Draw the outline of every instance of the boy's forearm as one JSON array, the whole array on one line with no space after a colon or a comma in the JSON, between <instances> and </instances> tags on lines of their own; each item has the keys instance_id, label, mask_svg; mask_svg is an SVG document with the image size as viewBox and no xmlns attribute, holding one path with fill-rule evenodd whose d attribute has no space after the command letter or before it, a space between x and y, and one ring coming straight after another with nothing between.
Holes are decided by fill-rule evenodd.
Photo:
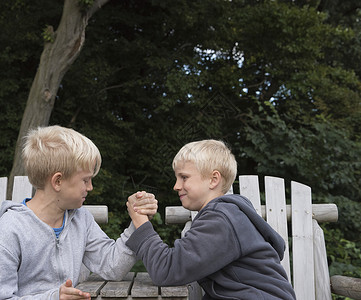
<instances>
[{"instance_id":1,"label":"boy's forearm","mask_svg":"<svg viewBox=\"0 0 361 300\"><path fill-rule=\"evenodd\" d=\"M137 228L138 228L145 223L149 221L149 219L147 215L137 214L139 213L135 213L131 215L132 221L136 229Z\"/></svg>"}]
</instances>

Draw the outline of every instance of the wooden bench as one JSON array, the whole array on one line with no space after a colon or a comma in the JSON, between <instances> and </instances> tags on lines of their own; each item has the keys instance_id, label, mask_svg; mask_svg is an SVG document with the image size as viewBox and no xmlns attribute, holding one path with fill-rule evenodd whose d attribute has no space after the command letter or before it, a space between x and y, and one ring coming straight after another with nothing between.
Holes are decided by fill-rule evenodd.
<instances>
[{"instance_id":1,"label":"wooden bench","mask_svg":"<svg viewBox=\"0 0 361 300\"><path fill-rule=\"evenodd\" d=\"M177 299L179 300L188 299L188 291L187 286L164 287L160 287L153 285L148 273L142 272L137 273L131 272L120 282L110 281L105 281L101 278L95 275L91 275L86 282L81 283L76 287L91 294L92 299L104 299L102 300L121 299L153 300L158 299Z\"/></svg>"},{"instance_id":2,"label":"wooden bench","mask_svg":"<svg viewBox=\"0 0 361 300\"><path fill-rule=\"evenodd\" d=\"M261 192L258 175L241 175L239 179L239 193L251 200L256 210L284 239L286 243L286 249L284 258L281 262L294 288L298 300L332 300L331 291L340 295L347 296L353 299L361 299L361 279L338 276L333 276L330 281L323 231L318 223L323 222L336 222L338 218L338 210L336 204L312 204L311 191L310 187L297 182L291 181L291 205L286 204L285 181L281 178L266 176L264 180L265 205L261 205ZM182 235L190 228L192 220L197 212L192 212L180 206L166 207L166 224L185 224ZM192 300L201 299L202 290L194 282L188 299ZM292 249L290 251L288 228L291 228ZM232 188L228 193L234 193ZM286 223L291 221L291 227ZM292 253L292 260L289 259Z\"/></svg>"}]
</instances>

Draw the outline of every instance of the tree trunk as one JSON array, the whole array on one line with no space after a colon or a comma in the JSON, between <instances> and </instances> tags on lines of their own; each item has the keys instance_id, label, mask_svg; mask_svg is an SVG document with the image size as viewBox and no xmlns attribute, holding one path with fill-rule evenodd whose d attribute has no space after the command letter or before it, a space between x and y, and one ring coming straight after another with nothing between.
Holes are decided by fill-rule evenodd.
<instances>
[{"instance_id":1,"label":"tree trunk","mask_svg":"<svg viewBox=\"0 0 361 300\"><path fill-rule=\"evenodd\" d=\"M95 0L91 7L86 10L81 10L77 0L65 0L64 5L63 12L59 26L56 32L49 32L49 41L46 42L40 60L39 66L30 90L22 120L15 149L15 154L12 169L9 177L8 186L7 199L11 199L11 195L14 176L21 175L25 175L24 168L21 157L24 136L26 135L29 129L48 125L51 114L59 86L63 77L80 53L84 43L85 37L85 30L90 18L102 5L106 4L109 0Z\"/></svg>"}]
</instances>

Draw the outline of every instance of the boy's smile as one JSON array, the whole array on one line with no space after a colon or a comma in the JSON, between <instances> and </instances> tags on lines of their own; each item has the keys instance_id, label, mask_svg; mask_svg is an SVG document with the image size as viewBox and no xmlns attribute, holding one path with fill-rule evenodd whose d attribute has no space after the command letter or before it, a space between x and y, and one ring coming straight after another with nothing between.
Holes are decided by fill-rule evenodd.
<instances>
[{"instance_id":1,"label":"boy's smile","mask_svg":"<svg viewBox=\"0 0 361 300\"><path fill-rule=\"evenodd\" d=\"M211 188L211 174L203 178L193 162L187 161L178 163L175 169L176 182L173 189L178 192L179 197L183 207L193 211L198 211L202 209L207 203L215 198L214 192Z\"/></svg>"}]
</instances>

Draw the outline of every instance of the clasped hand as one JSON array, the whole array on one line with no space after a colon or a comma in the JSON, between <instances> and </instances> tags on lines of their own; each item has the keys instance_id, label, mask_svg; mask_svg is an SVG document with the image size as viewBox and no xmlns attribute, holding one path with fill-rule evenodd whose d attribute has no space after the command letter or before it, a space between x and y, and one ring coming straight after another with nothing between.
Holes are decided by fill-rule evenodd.
<instances>
[{"instance_id":1,"label":"clasped hand","mask_svg":"<svg viewBox=\"0 0 361 300\"><path fill-rule=\"evenodd\" d=\"M157 211L158 205L157 206L158 201L156 200L154 195L150 193L146 193L145 191L134 193L134 194L128 197L127 206L128 212L136 228L137 228L147 221L152 218Z\"/></svg>"}]
</instances>

